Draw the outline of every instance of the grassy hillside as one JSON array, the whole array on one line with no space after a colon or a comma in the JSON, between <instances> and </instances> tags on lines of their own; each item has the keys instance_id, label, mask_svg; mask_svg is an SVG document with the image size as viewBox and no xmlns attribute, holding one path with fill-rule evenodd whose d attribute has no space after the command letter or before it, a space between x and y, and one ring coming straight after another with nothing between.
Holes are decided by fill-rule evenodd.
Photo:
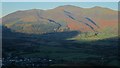
<instances>
[{"instance_id":1,"label":"grassy hillside","mask_svg":"<svg viewBox=\"0 0 120 68\"><path fill-rule=\"evenodd\" d=\"M5 30L9 33L3 32L3 57L5 58L9 57L14 60L15 58L16 57L26 59L26 58L30 58L31 62L35 62L40 64L41 62L44 66L44 64L50 64L51 66L62 65L68 65L68 66L72 64L75 65L85 66L89 65L94 66L94 65L111 66L118 66L118 40L117 36L113 35L102 35L98 34L97 36L89 37L83 36L86 34L83 34L82 38L81 36L76 38L79 34L80 33L75 31L67 32L59 32L44 34L38 35L40 34L27 34L12 32L9 30ZM49 62L48 59L51 60L53 61L51 62ZM29 63L26 60L25 64ZM11 38L9 35L6 34L11 34ZM93 39L95 38L101 38L99 39ZM39 62L37 60L39 59L40 59ZM34 61L32 60L33 58L34 60ZM92 38L93 40L90 39ZM38 59L36 60L34 59ZM17 65L17 62L16 63Z\"/></svg>"}]
</instances>

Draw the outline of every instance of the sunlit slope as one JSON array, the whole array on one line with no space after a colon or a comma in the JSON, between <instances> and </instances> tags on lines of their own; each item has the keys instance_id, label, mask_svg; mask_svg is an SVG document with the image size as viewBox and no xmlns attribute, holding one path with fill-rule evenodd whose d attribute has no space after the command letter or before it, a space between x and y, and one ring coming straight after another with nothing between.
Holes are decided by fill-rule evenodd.
<instances>
[{"instance_id":1,"label":"sunlit slope","mask_svg":"<svg viewBox=\"0 0 120 68\"><path fill-rule=\"evenodd\" d=\"M9 14L4 17L3 18L3 25L7 26L9 28L14 31L23 33L36 34L40 34L54 32L74 31L78 31L82 33L88 32L97 33L95 32L104 33L113 34L117 34L118 30L117 24L118 25L117 11L112 10L107 8L99 7L87 8L83 8L75 6L70 5L66 5L64 6L60 6L53 9L47 10L33 9L29 10L17 11L13 13Z\"/></svg>"}]
</instances>

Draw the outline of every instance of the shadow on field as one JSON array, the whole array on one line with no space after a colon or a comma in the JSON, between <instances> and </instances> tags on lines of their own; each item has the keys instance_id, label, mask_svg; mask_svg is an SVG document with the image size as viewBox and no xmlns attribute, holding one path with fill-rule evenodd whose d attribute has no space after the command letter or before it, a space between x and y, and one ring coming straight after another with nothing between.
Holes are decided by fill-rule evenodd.
<instances>
[{"instance_id":1,"label":"shadow on field","mask_svg":"<svg viewBox=\"0 0 120 68\"><path fill-rule=\"evenodd\" d=\"M63 44L69 42L71 42L66 40L66 39L71 38L78 35L80 33L77 31L73 31L59 32L55 32L43 34L26 34L12 31L6 27L4 26L2 26L2 43L3 47L1 48L3 48L3 52L10 52L15 51L22 52L20 51L25 52L29 52L29 51L31 52L35 49L40 46L46 46L53 45L57 46L57 43L60 43L60 46L62 43L62 46L60 47L64 46Z\"/></svg>"}]
</instances>

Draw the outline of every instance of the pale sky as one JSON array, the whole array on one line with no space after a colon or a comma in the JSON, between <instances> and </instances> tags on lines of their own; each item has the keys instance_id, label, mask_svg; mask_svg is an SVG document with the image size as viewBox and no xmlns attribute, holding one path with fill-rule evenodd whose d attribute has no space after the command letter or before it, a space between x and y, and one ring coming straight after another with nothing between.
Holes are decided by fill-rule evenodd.
<instances>
[{"instance_id":1,"label":"pale sky","mask_svg":"<svg viewBox=\"0 0 120 68\"><path fill-rule=\"evenodd\" d=\"M119 0L0 0L3 2L119 2Z\"/></svg>"}]
</instances>

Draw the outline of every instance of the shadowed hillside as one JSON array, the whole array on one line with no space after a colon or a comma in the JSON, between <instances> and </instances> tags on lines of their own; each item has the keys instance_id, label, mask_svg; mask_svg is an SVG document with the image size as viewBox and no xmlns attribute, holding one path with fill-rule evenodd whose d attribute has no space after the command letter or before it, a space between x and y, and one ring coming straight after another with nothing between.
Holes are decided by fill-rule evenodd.
<instances>
[{"instance_id":1,"label":"shadowed hillside","mask_svg":"<svg viewBox=\"0 0 120 68\"><path fill-rule=\"evenodd\" d=\"M79 34L77 31L65 32L59 32L43 34L40 35L36 34L26 34L22 33L14 32L7 28L3 26L3 47L3 55L4 61L3 59L3 64L7 65L8 67L12 65L18 66L22 66L23 67L27 65L27 63L29 67L31 64L35 64L35 68L38 63L38 66L59 66L57 65L64 66L70 66L71 64L74 66L78 65L81 66L118 66L118 39L117 37L100 40L94 41L80 41L82 42L75 40L68 40L66 39L71 38ZM24 64L22 61L19 60L24 60ZM24 59L29 59L29 61L27 60ZM14 61L9 61L12 60ZM6 62L7 60L7 64ZM9 36L10 35L12 36ZM20 62L17 62L18 61Z\"/></svg>"}]
</instances>

